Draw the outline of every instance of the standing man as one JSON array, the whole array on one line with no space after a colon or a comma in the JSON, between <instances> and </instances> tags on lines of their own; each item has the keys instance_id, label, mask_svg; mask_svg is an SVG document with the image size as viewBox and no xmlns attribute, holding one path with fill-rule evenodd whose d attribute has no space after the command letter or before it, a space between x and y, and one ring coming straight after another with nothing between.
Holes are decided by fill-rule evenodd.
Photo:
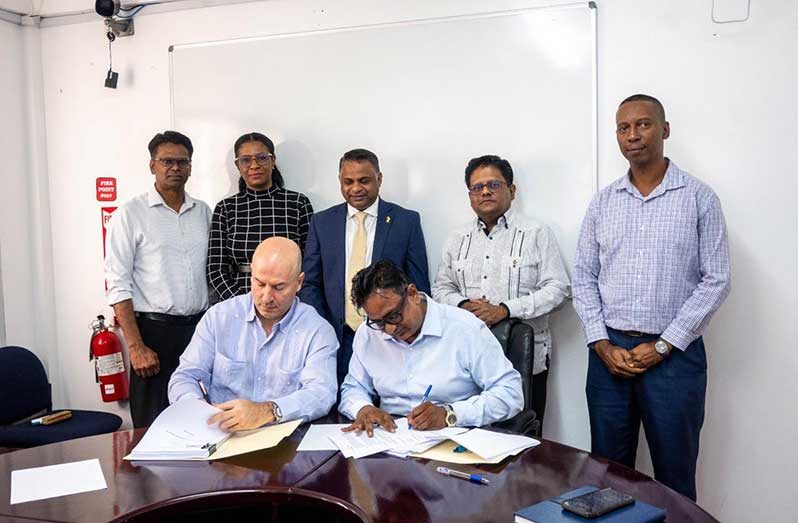
<instances>
[{"instance_id":1,"label":"standing man","mask_svg":"<svg viewBox=\"0 0 798 523\"><path fill-rule=\"evenodd\" d=\"M532 389L532 407L541 423L545 412L548 365L552 342L548 324L548 314L569 295L569 282L555 238L548 228L510 208L516 192L511 164L498 156L487 155L470 160L465 170L465 184L468 189L471 206L477 216L464 226L449 235L432 291L435 301L469 310L490 327L507 318L518 318L528 323L534 331L534 355Z\"/></svg>"},{"instance_id":2,"label":"standing man","mask_svg":"<svg viewBox=\"0 0 798 523\"><path fill-rule=\"evenodd\" d=\"M191 198L185 191L185 185L191 173L192 144L189 138L175 131L167 131L157 134L149 143L150 169L155 178L154 186L147 192L132 199L115 212L109 224L105 265L108 300L121 326L129 352L130 370L130 409L134 427L147 427L168 404L167 387L171 374L177 367L180 356L192 337L196 325L208 305L208 290L205 272L211 211L204 202Z\"/></svg>"},{"instance_id":3,"label":"standing man","mask_svg":"<svg viewBox=\"0 0 798 523\"><path fill-rule=\"evenodd\" d=\"M341 192L346 202L332 207L314 215L311 222L303 258L304 285L299 294L302 301L315 307L334 327L340 343L337 368L338 384L342 383L348 370L354 334L364 318L349 300L352 279L360 269L382 259L390 260L402 269L419 290L426 293L430 292L426 247L418 213L380 199L379 194L382 178L378 158L373 152L363 149L355 149L345 153L339 162L339 177Z\"/></svg>"},{"instance_id":4,"label":"standing man","mask_svg":"<svg viewBox=\"0 0 798 523\"><path fill-rule=\"evenodd\" d=\"M644 427L657 480L692 499L696 500L695 475L700 432L703 423L707 377L705 350L702 335L710 319L730 291L730 267L726 227L719 199L710 187L680 169L663 154L663 143L670 131L662 104L651 96L639 94L625 99L618 107L616 133L620 150L629 162L629 172L594 196L584 219L578 243L573 284L574 303L583 325L590 350L586 390L591 428L592 452L634 468L640 421Z\"/></svg>"}]
</instances>

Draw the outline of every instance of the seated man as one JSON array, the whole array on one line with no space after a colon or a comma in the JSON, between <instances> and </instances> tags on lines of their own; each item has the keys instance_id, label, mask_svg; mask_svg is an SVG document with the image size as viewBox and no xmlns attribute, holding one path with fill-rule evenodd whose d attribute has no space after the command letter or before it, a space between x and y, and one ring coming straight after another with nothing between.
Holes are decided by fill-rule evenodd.
<instances>
[{"instance_id":1,"label":"seated man","mask_svg":"<svg viewBox=\"0 0 798 523\"><path fill-rule=\"evenodd\" d=\"M508 419L519 413L524 405L520 375L505 356L498 341L484 323L468 311L437 303L419 291L399 268L390 261L382 260L358 272L352 283L352 299L355 306L365 312L366 320L355 333L349 371L342 385L339 411L355 421L344 430L366 431L371 437L375 423L392 432L396 427L390 415L406 416L414 429L433 430L451 426L480 426ZM428 401L420 403L429 385L431 389ZM381 408L374 407L373 396L379 396Z\"/></svg>"},{"instance_id":2,"label":"seated man","mask_svg":"<svg viewBox=\"0 0 798 523\"><path fill-rule=\"evenodd\" d=\"M169 383L169 400L173 403L185 397L203 398L200 383L209 385L209 401L224 411L209 418L209 424L219 422L222 430L237 431L256 428L269 423L300 418L307 422L328 413L336 398L336 354L338 343L334 330L311 306L301 303L296 296L305 276L301 271L301 253L298 245L287 238L273 237L262 241L252 257L251 292L221 302L209 309L198 325L195 333Z\"/></svg>"}]
</instances>

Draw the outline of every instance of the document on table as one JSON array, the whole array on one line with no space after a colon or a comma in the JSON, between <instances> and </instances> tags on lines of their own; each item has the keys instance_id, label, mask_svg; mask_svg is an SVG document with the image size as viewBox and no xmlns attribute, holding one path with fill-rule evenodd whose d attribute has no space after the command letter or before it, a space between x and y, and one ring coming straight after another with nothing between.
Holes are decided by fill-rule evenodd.
<instances>
[{"instance_id":1,"label":"document on table","mask_svg":"<svg viewBox=\"0 0 798 523\"><path fill-rule=\"evenodd\" d=\"M526 436L496 432L475 428L465 433L456 435L450 438L470 451L487 460L491 460L500 456L505 456L514 455L526 449L540 444L540 441L534 439Z\"/></svg>"},{"instance_id":2,"label":"document on table","mask_svg":"<svg viewBox=\"0 0 798 523\"><path fill-rule=\"evenodd\" d=\"M329 437L333 435L340 434L342 428L349 426L349 424L312 424L309 428L299 445L296 451L324 451L328 450L337 451L338 448Z\"/></svg>"},{"instance_id":3,"label":"document on table","mask_svg":"<svg viewBox=\"0 0 798 523\"><path fill-rule=\"evenodd\" d=\"M73 494L106 489L107 485L98 458L82 461L11 471L11 483L10 504L15 504Z\"/></svg>"},{"instance_id":4,"label":"document on table","mask_svg":"<svg viewBox=\"0 0 798 523\"><path fill-rule=\"evenodd\" d=\"M406 456L413 452L422 452L440 442L468 430L463 428L446 428L434 431L410 430L406 417L396 420L397 430L392 433L380 427L375 428L372 438L362 431L359 435L353 432L330 434L329 437L345 457L352 457L356 459L381 452L390 451L392 455Z\"/></svg>"}]
</instances>

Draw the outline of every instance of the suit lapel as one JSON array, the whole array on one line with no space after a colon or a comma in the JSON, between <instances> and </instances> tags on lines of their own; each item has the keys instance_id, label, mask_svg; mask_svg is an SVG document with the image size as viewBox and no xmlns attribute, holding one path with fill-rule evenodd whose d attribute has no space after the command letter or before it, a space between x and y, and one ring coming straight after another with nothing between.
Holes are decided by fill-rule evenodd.
<instances>
[{"instance_id":1,"label":"suit lapel","mask_svg":"<svg viewBox=\"0 0 798 523\"><path fill-rule=\"evenodd\" d=\"M372 256L372 262L382 259L384 247L393 221L392 211L393 205L381 199L378 206L378 214Z\"/></svg>"}]
</instances>

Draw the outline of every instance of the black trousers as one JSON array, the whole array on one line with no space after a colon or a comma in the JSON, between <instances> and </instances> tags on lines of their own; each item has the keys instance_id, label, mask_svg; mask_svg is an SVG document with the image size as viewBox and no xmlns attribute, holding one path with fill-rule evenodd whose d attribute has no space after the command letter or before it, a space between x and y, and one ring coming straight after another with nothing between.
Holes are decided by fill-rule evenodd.
<instances>
[{"instance_id":1,"label":"black trousers","mask_svg":"<svg viewBox=\"0 0 798 523\"><path fill-rule=\"evenodd\" d=\"M541 436L543 433L543 421L545 412L547 391L547 381L549 370L548 368L541 373L533 375L532 383L531 408L535 411L537 419L540 421L540 426Z\"/></svg>"},{"instance_id":2,"label":"black trousers","mask_svg":"<svg viewBox=\"0 0 798 523\"><path fill-rule=\"evenodd\" d=\"M132 421L135 428L148 427L154 420L169 404L167 393L169 379L178 366L180 357L192 338L197 323L179 324L136 317L137 323L144 344L158 354L160 365L160 371L157 375L147 378L139 377L131 366L130 373L130 396L129 403Z\"/></svg>"}]
</instances>

